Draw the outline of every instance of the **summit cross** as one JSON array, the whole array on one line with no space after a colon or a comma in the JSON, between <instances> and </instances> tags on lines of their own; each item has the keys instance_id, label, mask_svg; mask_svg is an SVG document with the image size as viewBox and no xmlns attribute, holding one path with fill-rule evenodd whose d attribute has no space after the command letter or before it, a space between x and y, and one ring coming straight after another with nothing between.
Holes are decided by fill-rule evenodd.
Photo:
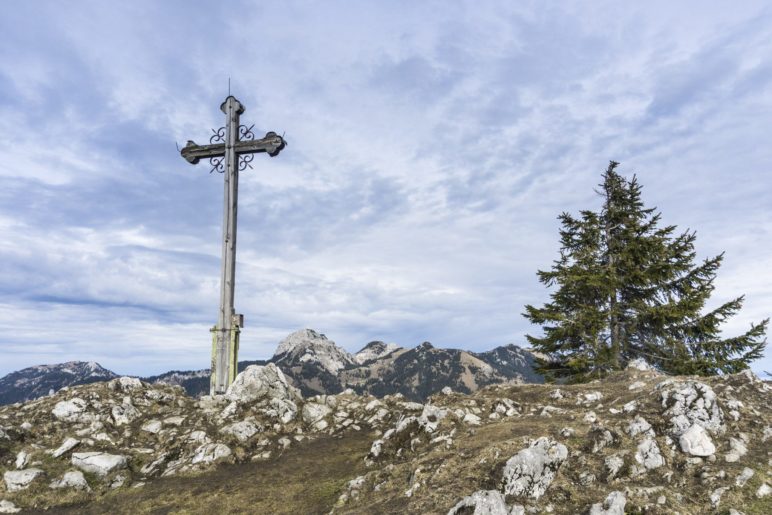
<instances>
[{"instance_id":1,"label":"summit cross","mask_svg":"<svg viewBox=\"0 0 772 515\"><path fill-rule=\"evenodd\" d=\"M226 124L213 132L209 145L199 145L189 140L180 153L190 164L197 164L201 158L209 158L212 169L210 173L216 171L224 175L223 247L222 254L220 305L217 324L212 330L212 366L210 394L223 394L236 377L238 364L239 335L243 324L243 315L236 315L234 307L238 182L239 172L252 167L251 163L256 153L266 153L273 158L287 145L282 137L270 131L262 139L255 139L251 126L240 125L240 116L246 109L234 96L228 96L220 107L226 118Z\"/></svg>"}]
</instances>

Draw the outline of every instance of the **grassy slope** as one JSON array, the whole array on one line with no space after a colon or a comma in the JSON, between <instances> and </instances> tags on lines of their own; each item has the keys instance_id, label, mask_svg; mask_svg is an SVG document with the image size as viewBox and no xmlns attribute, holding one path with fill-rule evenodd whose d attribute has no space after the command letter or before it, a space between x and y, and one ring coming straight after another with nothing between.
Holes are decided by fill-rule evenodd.
<instances>
[{"instance_id":1,"label":"grassy slope","mask_svg":"<svg viewBox=\"0 0 772 515\"><path fill-rule=\"evenodd\" d=\"M365 470L363 459L369 449L373 436L364 432L348 434L345 438L323 438L295 445L282 455L263 462L221 466L214 470L200 475L163 478L151 482L140 488L132 488L109 493L94 503L55 508L44 512L59 514L121 514L212 513L321 514L328 513L349 480Z\"/></svg>"}]
</instances>

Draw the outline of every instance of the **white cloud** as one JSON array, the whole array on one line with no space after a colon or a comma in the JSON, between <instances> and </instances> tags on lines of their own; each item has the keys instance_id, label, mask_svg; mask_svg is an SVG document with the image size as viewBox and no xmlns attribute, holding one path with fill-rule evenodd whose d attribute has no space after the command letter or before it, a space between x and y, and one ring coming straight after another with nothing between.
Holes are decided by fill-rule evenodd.
<instances>
[{"instance_id":1,"label":"white cloud","mask_svg":"<svg viewBox=\"0 0 772 515\"><path fill-rule=\"evenodd\" d=\"M177 156L173 142L203 141L223 121L219 108L230 75L234 92L248 108L243 117L259 131L285 131L290 146L274 160L260 155L241 179L237 307L248 318L242 346L244 357L266 357L284 334L301 326L315 327L353 351L374 338L410 345L424 341L481 350L522 339L531 328L520 315L524 305L547 299L534 273L557 257L557 214L597 206L594 188L608 159L621 160L625 171L639 173L645 201L662 209L664 222L699 230L697 248L702 257L726 250L726 262L717 282L716 301L746 293L746 309L726 329L736 332L767 316L772 287L762 266L771 259L768 192L772 151L765 140L772 99L770 12L760 3L740 6L594 3L577 2L555 6L468 2L449 9L445 3L378 6L346 2L315 5L250 3L217 7L208 4L136 2L119 6L97 2L65 11L55 3L44 5L31 17L21 7L0 21L6 43L0 53L0 224L0 299L6 311L0 322L16 339L0 344L6 371L43 361L96 358L134 371L206 366L209 329L218 299L221 176L209 173L205 162L192 167ZM50 314L33 324L38 310ZM772 368L769 357L757 367Z\"/></svg>"}]
</instances>

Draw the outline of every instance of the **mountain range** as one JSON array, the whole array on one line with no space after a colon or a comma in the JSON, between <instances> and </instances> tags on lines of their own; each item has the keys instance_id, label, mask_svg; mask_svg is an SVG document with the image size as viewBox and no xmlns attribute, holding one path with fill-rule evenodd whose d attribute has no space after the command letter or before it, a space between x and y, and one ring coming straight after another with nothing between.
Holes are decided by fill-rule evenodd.
<instances>
[{"instance_id":1,"label":"mountain range","mask_svg":"<svg viewBox=\"0 0 772 515\"><path fill-rule=\"evenodd\" d=\"M422 401L446 387L461 393L471 393L487 385L505 383L541 383L544 379L533 370L533 356L530 351L511 344L480 353L456 349L437 348L427 341L411 349L379 341L372 341L352 355L324 335L311 329L304 329L292 333L280 342L273 356L269 360L239 361L239 371L243 371L248 365L274 363L305 396L320 394L337 394L349 388L358 394L371 394L377 396L399 393L409 400ZM63 364L35 366L11 373L0 379L0 404L24 402L50 394L64 387L113 379L119 375L93 362L68 362ZM209 369L190 371L172 371L159 375L141 378L146 383L177 385L183 387L189 395L198 397L209 392Z\"/></svg>"}]
</instances>

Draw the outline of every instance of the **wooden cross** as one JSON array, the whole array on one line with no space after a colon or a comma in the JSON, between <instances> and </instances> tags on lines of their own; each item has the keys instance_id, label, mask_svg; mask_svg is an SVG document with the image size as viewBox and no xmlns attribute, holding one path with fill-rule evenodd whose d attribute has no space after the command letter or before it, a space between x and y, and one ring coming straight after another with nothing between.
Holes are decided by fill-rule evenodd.
<instances>
[{"instance_id":1,"label":"wooden cross","mask_svg":"<svg viewBox=\"0 0 772 515\"><path fill-rule=\"evenodd\" d=\"M273 132L268 132L262 139L255 139L250 127L240 125L240 116L246 108L233 96L228 96L220 107L226 117L226 125L213 132L209 145L198 145L190 140L180 153L190 164L197 164L201 158L209 158L213 170L224 174L224 213L220 308L217 325L212 329L212 369L210 394L223 394L234 380L237 373L239 336L243 323L243 315L236 315L234 308L238 181L239 172L250 166L255 153L264 152L274 158L286 145L284 139Z\"/></svg>"}]
</instances>

